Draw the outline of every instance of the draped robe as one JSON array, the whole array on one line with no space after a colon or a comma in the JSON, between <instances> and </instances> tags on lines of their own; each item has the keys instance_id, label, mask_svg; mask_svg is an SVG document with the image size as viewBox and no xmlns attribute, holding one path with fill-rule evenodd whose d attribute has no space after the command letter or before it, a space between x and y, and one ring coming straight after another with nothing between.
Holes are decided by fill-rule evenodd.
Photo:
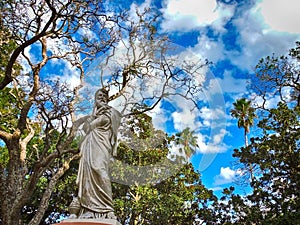
<instances>
[{"instance_id":1,"label":"draped robe","mask_svg":"<svg viewBox=\"0 0 300 225\"><path fill-rule=\"evenodd\" d=\"M85 126L89 127L86 135L80 146L81 156L77 178L78 192L78 197L81 207L81 211L79 215L88 212L92 212L96 217L100 217L104 214L115 211L113 209L111 185L109 173L109 165L112 155L116 155L116 148L117 130L120 124L121 114L113 108L109 107L99 112L95 112L85 123Z\"/></svg>"}]
</instances>

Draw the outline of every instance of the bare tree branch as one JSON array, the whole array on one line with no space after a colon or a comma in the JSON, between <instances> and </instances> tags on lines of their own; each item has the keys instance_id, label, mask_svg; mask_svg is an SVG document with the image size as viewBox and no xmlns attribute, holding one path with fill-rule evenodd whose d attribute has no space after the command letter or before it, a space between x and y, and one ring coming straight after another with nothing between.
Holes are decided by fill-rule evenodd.
<instances>
[{"instance_id":1,"label":"bare tree branch","mask_svg":"<svg viewBox=\"0 0 300 225\"><path fill-rule=\"evenodd\" d=\"M68 159L63 163L62 167L59 168L55 174L51 179L45 191L41 200L41 204L40 204L38 209L36 213L28 225L33 225L38 224L40 223L47 208L47 203L49 200L54 189L56 184L61 176L69 169L69 165L72 160L77 159L79 158L79 154L75 155L74 155Z\"/></svg>"}]
</instances>

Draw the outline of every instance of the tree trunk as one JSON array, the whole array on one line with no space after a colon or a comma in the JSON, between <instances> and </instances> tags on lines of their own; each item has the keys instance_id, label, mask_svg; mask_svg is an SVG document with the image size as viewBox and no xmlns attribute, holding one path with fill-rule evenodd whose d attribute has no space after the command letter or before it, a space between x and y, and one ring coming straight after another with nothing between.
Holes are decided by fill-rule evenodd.
<instances>
[{"instance_id":1,"label":"tree trunk","mask_svg":"<svg viewBox=\"0 0 300 225\"><path fill-rule=\"evenodd\" d=\"M41 200L41 202L37 211L35 215L29 223L28 225L36 225L40 224L41 221L48 206L48 203L52 193L60 177L64 175L64 174L69 168L70 162L75 159L77 159L80 157L79 154L77 154L67 159L69 160L66 160L61 168L60 167L54 176L53 176L48 185L46 190L45 191Z\"/></svg>"},{"instance_id":2,"label":"tree trunk","mask_svg":"<svg viewBox=\"0 0 300 225\"><path fill-rule=\"evenodd\" d=\"M1 208L3 217L2 220L2 224L5 225L17 225L22 224L20 220L21 209L19 202L18 203L20 191L22 188L22 178L21 174L16 171L12 171L10 175L9 179L6 180L6 189L4 195L4 197Z\"/></svg>"},{"instance_id":3,"label":"tree trunk","mask_svg":"<svg viewBox=\"0 0 300 225\"><path fill-rule=\"evenodd\" d=\"M248 140L247 131L248 130L244 129L244 139L245 147L248 147L249 143L248 145Z\"/></svg>"},{"instance_id":4,"label":"tree trunk","mask_svg":"<svg viewBox=\"0 0 300 225\"><path fill-rule=\"evenodd\" d=\"M20 199L20 195L22 191L23 181L24 183L24 177L26 173L26 168L20 161L20 151L18 139L19 139L19 133L15 132L11 139L9 141L7 146L9 150L9 159L7 171L7 174L5 178L5 184L3 196L3 200L1 208L2 212L2 218L3 216L2 223L4 225L16 225L20 224L20 216L22 207L20 205L18 201Z\"/></svg>"},{"instance_id":5,"label":"tree trunk","mask_svg":"<svg viewBox=\"0 0 300 225\"><path fill-rule=\"evenodd\" d=\"M254 181L253 168L252 164L250 163L248 163L249 167L250 179L252 183ZM248 142L248 138L247 134L248 132L246 128L244 130L244 137L245 143L245 147L248 147L249 143Z\"/></svg>"}]
</instances>

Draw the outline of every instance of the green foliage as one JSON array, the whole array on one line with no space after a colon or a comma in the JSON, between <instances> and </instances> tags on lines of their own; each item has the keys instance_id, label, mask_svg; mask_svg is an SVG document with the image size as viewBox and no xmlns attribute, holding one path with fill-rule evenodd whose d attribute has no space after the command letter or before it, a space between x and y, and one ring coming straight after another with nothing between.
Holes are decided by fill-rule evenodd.
<instances>
[{"instance_id":1,"label":"green foliage","mask_svg":"<svg viewBox=\"0 0 300 225\"><path fill-rule=\"evenodd\" d=\"M17 125L18 120L17 120L20 113L20 107L21 103L19 103L15 97L16 93L18 92L14 89L10 88L4 88L0 93L0 129L9 133L12 133ZM6 146L0 143L0 167L4 168L6 167L9 160L9 155L8 150Z\"/></svg>"},{"instance_id":2,"label":"green foliage","mask_svg":"<svg viewBox=\"0 0 300 225\"><path fill-rule=\"evenodd\" d=\"M238 127L244 129L244 139L245 147L249 146L248 145L248 137L247 135L250 131L250 127L253 126L254 122L254 118L256 117L255 110L251 105L251 101L246 99L247 98L240 98L242 99L238 99L233 103L234 109L231 110L231 116L238 119ZM252 180L254 179L253 170L253 166L250 164L245 163L246 172L243 178L245 179L246 178L247 180L248 175L248 173Z\"/></svg>"},{"instance_id":3,"label":"green foliage","mask_svg":"<svg viewBox=\"0 0 300 225\"><path fill-rule=\"evenodd\" d=\"M204 220L208 225L212 221L213 215L212 210L208 207L212 202L216 200L212 192L206 189L201 182L199 174L193 168L192 164L185 164L178 173L175 174L157 184L136 185L128 186L118 184L114 184L115 202L116 215L121 219L121 224L147 224L156 225L164 224L168 225L175 224L191 224L191 221Z\"/></svg>"},{"instance_id":4,"label":"green foliage","mask_svg":"<svg viewBox=\"0 0 300 225\"><path fill-rule=\"evenodd\" d=\"M66 173L62 176L53 192L47 209L43 218L43 220L47 224L51 224L55 223L60 216L69 216L68 209L65 207L68 206L72 200L75 192L76 194L77 192L77 188L76 181L78 169L78 165L79 161L75 160L70 163L70 169L66 171Z\"/></svg>"},{"instance_id":5,"label":"green foliage","mask_svg":"<svg viewBox=\"0 0 300 225\"><path fill-rule=\"evenodd\" d=\"M196 151L197 146L198 148L197 140L197 136L195 136L195 131L191 131L189 127L187 127L182 131L176 134L176 138L175 141L177 145L180 145L184 147L179 149L182 151L183 149L184 153L189 159Z\"/></svg>"},{"instance_id":6,"label":"green foliage","mask_svg":"<svg viewBox=\"0 0 300 225\"><path fill-rule=\"evenodd\" d=\"M102 73L99 79L108 81L108 86L119 91L109 98L111 100L118 98L131 89L143 98L140 102L133 98L126 99L126 109L137 109L141 112L150 111L168 95L180 95L193 102L197 101L198 93L202 90L197 82L190 82L208 62L202 62L192 65L185 61L179 65L177 61L165 56L169 50L174 51L167 38L156 35L159 24L159 15L149 9L142 10L136 9L136 17L133 19L126 10L109 7L111 2L93 0L89 1L25 1L4 0L0 2L0 143L0 175L1 221L5 225L28 223L34 225L41 223L44 213L48 218L70 200L70 193L74 179L74 174L64 177L61 184L57 182L69 168L69 162L78 156L76 136L76 132L82 122L82 118L76 121L73 112L83 110L75 105L85 74L87 66L92 66L91 60L99 57L107 68L113 68L112 77L107 80ZM151 168L144 173L129 171L133 175L141 174L145 179L154 171L156 162L167 161L163 169L168 176L168 167L175 163L167 159L170 138L163 132L154 130L150 118L142 113L137 120L133 120L127 125L136 128L130 137L131 143L120 143L120 162L126 162L131 166ZM110 66L110 61L114 62L116 46L123 43L127 50L125 54L127 65ZM68 77L70 71L82 83L76 87L63 82L64 78L58 80L53 77L62 76ZM152 95L144 95L153 79L163 83ZM143 181L152 183L162 176L157 172L150 180ZM81 30L90 30L94 35L84 35ZM121 170L120 176L128 180ZM172 89L172 93L164 93ZM66 189L65 195L60 193ZM179 87L180 93L176 92Z\"/></svg>"},{"instance_id":7,"label":"green foliage","mask_svg":"<svg viewBox=\"0 0 300 225\"><path fill-rule=\"evenodd\" d=\"M76 193L76 185L75 183L77 175L78 165L78 160L75 160L70 163L70 169L68 169L60 179L56 185L49 200L48 207L44 214L42 221L46 224L52 224L56 222L60 215L68 215L66 206L68 206L72 200L74 193ZM51 179L57 171L65 161L72 153L60 156L60 157L53 161L50 167L45 170L40 177L38 181L33 194L29 202L23 209L22 213L24 221L29 222L32 218L40 203L42 197ZM35 135L29 143L27 148L29 156L28 159L28 165L30 170L26 176L28 179L31 175L31 172L36 164L44 154L48 154L57 151L55 148L55 143L64 141L66 137L62 137L61 133L57 130L52 130L51 135L47 136L48 140L46 141L38 135ZM70 147L76 149L78 148L79 140L75 138ZM53 143L49 148L46 147L47 143ZM36 132L40 129L36 127ZM47 152L44 150L47 149Z\"/></svg>"},{"instance_id":8,"label":"green foliage","mask_svg":"<svg viewBox=\"0 0 300 225\"><path fill-rule=\"evenodd\" d=\"M159 130L155 130L152 123L152 118L144 114L138 114L129 118L124 124L121 130L119 131L122 137L123 141L121 139L118 149L118 154L117 159L127 164L135 166L143 166L150 165L154 164L167 156L168 152L168 144L167 146L168 139L167 135L163 132Z\"/></svg>"},{"instance_id":9,"label":"green foliage","mask_svg":"<svg viewBox=\"0 0 300 225\"><path fill-rule=\"evenodd\" d=\"M27 151L26 163L28 169L24 175L25 177L25 183L29 181L37 164L41 161L45 155L53 153L57 151L56 147L58 142L63 142L66 137L60 131L53 129L45 137L44 134L43 128L40 123L32 121L28 119L35 134L27 145L26 151ZM22 98L22 91L10 88L5 88L0 91L0 129L9 133L13 133L17 126L18 120L24 100ZM62 177L57 186L50 199L47 211L46 211L43 219L53 223L56 221L51 219L53 212L66 213L66 207L72 198L71 194L72 194L74 190L77 171L75 166L71 165L71 169ZM47 168L41 174L33 191L31 198L23 208L21 213L23 221L27 223L31 220L37 210L47 186L52 177L67 157L69 155L64 155L55 160L51 163L51 167ZM0 145L0 168L8 172L10 155L6 145ZM74 140L69 147L76 149L78 145L78 140ZM26 130L22 136L26 137L28 131Z\"/></svg>"},{"instance_id":10,"label":"green foliage","mask_svg":"<svg viewBox=\"0 0 300 225\"><path fill-rule=\"evenodd\" d=\"M192 132L187 128L183 133L188 135L183 135L177 134L177 139L175 136L169 137L161 131L153 129L151 118L146 115L136 115L129 119L128 124L130 129L126 128L125 131L131 130L128 132L121 131L121 133L126 134L132 138L127 142L121 142L118 149L118 159L130 166L124 169L124 164L113 167L113 177L122 177L124 183L135 180L135 183L130 185L117 183L113 183L114 202L116 213L122 224L147 224L151 225L168 224L191 224L191 221L203 220L208 222L207 224L212 221L213 213L209 207L210 202L217 201L212 192L206 189L201 182L199 173L195 171L191 164L182 164L182 160L178 159L173 161L167 158L171 141L177 144L182 144L182 140L190 146L194 145ZM139 139L143 144L139 142L135 139Z\"/></svg>"},{"instance_id":11,"label":"green foliage","mask_svg":"<svg viewBox=\"0 0 300 225\"><path fill-rule=\"evenodd\" d=\"M17 45L15 41L9 31L9 30L4 27L1 22L1 13L0 15L0 82L3 80L6 66L9 60L12 53L17 47ZM18 75L21 69L21 67L19 64L15 63L13 67L14 71L14 75Z\"/></svg>"},{"instance_id":12,"label":"green foliage","mask_svg":"<svg viewBox=\"0 0 300 225\"><path fill-rule=\"evenodd\" d=\"M244 196L238 194L234 194L234 187L230 187L223 190L223 195L218 203L213 206L217 213L218 224L224 224L228 225L233 224L240 224L244 225L257 224L262 224L263 218L261 217L260 208L254 205Z\"/></svg>"},{"instance_id":13,"label":"green foliage","mask_svg":"<svg viewBox=\"0 0 300 225\"><path fill-rule=\"evenodd\" d=\"M16 126L17 122L18 116L20 113L20 109L19 105L20 105L17 101L15 97L16 91L10 88L6 88L0 92L0 129L5 131L8 132L12 132Z\"/></svg>"},{"instance_id":14,"label":"green foliage","mask_svg":"<svg viewBox=\"0 0 300 225\"><path fill-rule=\"evenodd\" d=\"M252 106L251 108L251 101L247 100L245 99L247 98L242 98L237 100L233 103L234 107L235 108L231 110L231 116L238 119L238 127L240 128L244 128L246 133L249 133L250 129L251 126L253 125L255 116L255 110Z\"/></svg>"},{"instance_id":15,"label":"green foliage","mask_svg":"<svg viewBox=\"0 0 300 225\"><path fill-rule=\"evenodd\" d=\"M299 192L300 180L300 129L299 66L299 41L296 48L291 50L288 56L274 57L276 56L269 56L259 62L256 68L256 79L251 86L257 94L259 98L264 100L260 112L260 121L258 122L256 131L259 135L250 139L250 143L239 149L235 149L233 156L237 158L246 168L253 168L254 174L250 184L252 189L251 193L244 196L234 194L234 189L225 189L220 203L214 206L218 213L220 224L279 224L300 224L300 196ZM231 111L232 116L240 119L239 127L247 128L251 123L245 124L243 120L247 114L245 109L250 105L250 100L242 99L234 103L235 109ZM266 101L270 96L274 97L278 96L280 100L278 102L277 107L266 109L265 105ZM283 91L290 90L291 95L287 96Z\"/></svg>"},{"instance_id":16,"label":"green foliage","mask_svg":"<svg viewBox=\"0 0 300 225\"><path fill-rule=\"evenodd\" d=\"M144 179L142 184L136 183L131 185L127 185L118 183L113 183L114 206L116 213L122 224L150 224L154 225L167 224L191 224L191 221L203 220L210 224L215 220L214 213L210 207L213 202L217 202L216 197L201 183L200 174L196 172L191 164L181 164L182 160L172 161L167 158L169 150L169 143L178 141L173 137L168 137L164 132L154 129L151 117L144 115L135 115L128 122L128 127L132 128L128 134L132 139L119 143L117 159L129 165L128 170L124 171L124 164L120 165L114 163L115 168L112 168L112 176L116 178L123 176L123 181ZM66 207L71 201L76 190L76 178L78 165L78 161L73 161L70 165L70 169L63 175L52 194L48 207L43 218L44 224L50 224L55 222L59 215L68 215ZM55 171L46 170L39 181L31 202L23 209L24 221L29 221L37 207L45 188ZM37 136L30 141L28 149L32 151L31 160L38 160L38 154L41 154L44 147L41 139ZM153 173L153 170L148 170L144 172L143 168L155 168L155 165L163 160L166 167L160 167L160 173ZM51 134L52 142L56 142L59 137L59 132L53 131ZM63 159L56 161L58 167ZM168 170L171 166L174 170L172 173ZM170 173L166 178L164 173L164 168L166 173ZM72 143L76 146L78 142Z\"/></svg>"},{"instance_id":17,"label":"green foliage","mask_svg":"<svg viewBox=\"0 0 300 225\"><path fill-rule=\"evenodd\" d=\"M236 149L234 155L239 158L242 163L249 163L258 169L256 178L251 184L253 189L253 193L247 196L248 206L247 216L251 217L255 217L260 224L299 224L300 195L298 189L300 185L300 128L300 111L299 107L294 108L290 108L284 103L280 102L277 108L271 109L266 118L264 118L259 122L258 127L262 129L262 135L251 139L251 142L247 148ZM245 222L249 220L245 218L241 221Z\"/></svg>"},{"instance_id":18,"label":"green foliage","mask_svg":"<svg viewBox=\"0 0 300 225\"><path fill-rule=\"evenodd\" d=\"M3 148L0 144L0 164L2 168L5 168L7 165L9 161L9 155L8 150L6 146L3 146Z\"/></svg>"},{"instance_id":19,"label":"green foliage","mask_svg":"<svg viewBox=\"0 0 300 225\"><path fill-rule=\"evenodd\" d=\"M270 109L265 118L262 118L258 125L261 130L261 136L251 138L251 142L249 146L234 150L234 156L238 158L240 162L256 168L256 174L255 179L251 182L252 192L244 197L233 193L234 189L225 189L220 203L215 207L221 216L220 220L222 224L280 224L300 224L299 218L300 198L299 192L300 180L300 107L289 108L287 104L280 102L277 108Z\"/></svg>"}]
</instances>

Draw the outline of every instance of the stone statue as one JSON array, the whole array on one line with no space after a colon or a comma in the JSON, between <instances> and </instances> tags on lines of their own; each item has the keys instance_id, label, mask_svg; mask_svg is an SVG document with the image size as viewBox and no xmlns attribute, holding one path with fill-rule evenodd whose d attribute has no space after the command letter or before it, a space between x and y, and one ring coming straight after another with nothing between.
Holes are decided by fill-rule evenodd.
<instances>
[{"instance_id":1,"label":"stone statue","mask_svg":"<svg viewBox=\"0 0 300 225\"><path fill-rule=\"evenodd\" d=\"M101 89L95 93L95 98L94 109L92 115L88 116L83 125L85 136L80 146L80 150L81 156L77 178L78 192L78 197L74 199L69 208L71 214L70 218L87 219L116 219L114 214L111 185L109 174L109 166L112 155L116 155L117 143L117 131L120 124L121 114L116 110L108 105L108 91Z\"/></svg>"}]
</instances>

